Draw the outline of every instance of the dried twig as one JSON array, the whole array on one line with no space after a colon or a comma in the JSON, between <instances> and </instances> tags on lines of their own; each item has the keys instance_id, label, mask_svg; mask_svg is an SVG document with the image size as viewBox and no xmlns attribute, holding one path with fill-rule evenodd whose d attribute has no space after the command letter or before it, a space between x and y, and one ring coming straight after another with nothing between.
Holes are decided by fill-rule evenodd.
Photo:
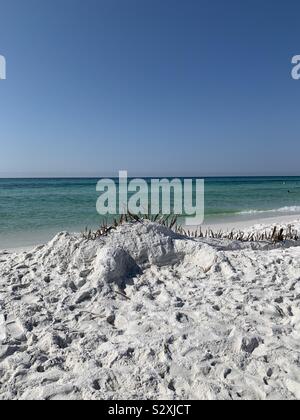
<instances>
[{"instance_id":1,"label":"dried twig","mask_svg":"<svg viewBox=\"0 0 300 420\"><path fill-rule=\"evenodd\" d=\"M136 215L130 213L120 216L119 220L115 218L111 226L105 220L97 231L88 230L87 227L82 235L85 240L95 240L98 238L107 236L114 230L125 223L142 223L147 220L164 226L183 236L198 239L196 238L213 239L225 239L243 242L258 242L265 241L274 243L283 242L289 240L294 241L298 241L300 237L297 231L295 231L290 224L286 229L280 228L280 229L276 226L270 231L248 233L241 231L234 231L226 232L222 230L215 232L211 229L207 230L203 232L201 227L195 231L186 230L184 227L177 223L179 215L166 215L158 214L154 216L150 214Z\"/></svg>"}]
</instances>

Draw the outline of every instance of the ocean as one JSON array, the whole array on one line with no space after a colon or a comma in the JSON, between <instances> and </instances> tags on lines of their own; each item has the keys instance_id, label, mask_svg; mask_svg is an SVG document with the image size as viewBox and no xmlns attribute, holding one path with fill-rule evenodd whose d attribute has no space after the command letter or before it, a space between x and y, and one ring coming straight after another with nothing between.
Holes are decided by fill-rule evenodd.
<instances>
[{"instance_id":1,"label":"ocean","mask_svg":"<svg viewBox=\"0 0 300 420\"><path fill-rule=\"evenodd\" d=\"M92 228L99 226L102 220L96 209L96 202L99 194L96 190L97 179L85 179L0 179L0 249L34 245L49 240L59 231L83 231L85 227ZM246 220L284 215L300 215L300 177L217 177L219 178L205 178L205 224L221 221Z\"/></svg>"}]
</instances>

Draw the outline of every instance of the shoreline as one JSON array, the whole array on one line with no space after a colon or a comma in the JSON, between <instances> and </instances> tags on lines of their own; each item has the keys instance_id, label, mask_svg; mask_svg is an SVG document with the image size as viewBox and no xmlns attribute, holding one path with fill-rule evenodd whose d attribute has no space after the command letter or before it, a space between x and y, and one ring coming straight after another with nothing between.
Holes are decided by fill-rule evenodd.
<instances>
[{"instance_id":1,"label":"shoreline","mask_svg":"<svg viewBox=\"0 0 300 420\"><path fill-rule=\"evenodd\" d=\"M217 232L221 230L225 232L244 230L252 228L255 229L263 226L276 225L286 225L296 223L300 223L300 214L293 215L284 215L268 217L254 217L250 219L241 217L234 218L230 217L226 217L210 221L205 221L202 227L202 231L211 230ZM0 242L0 252L17 253L27 252L33 250L37 247L45 245L55 236L60 232L53 233L52 230L47 239L46 239L44 233L44 240L39 240L37 239L35 243L28 245L2 247ZM196 230L196 227L183 225L184 228L192 232ZM69 233L80 233L75 231Z\"/></svg>"},{"instance_id":2,"label":"shoreline","mask_svg":"<svg viewBox=\"0 0 300 420\"><path fill-rule=\"evenodd\" d=\"M296 214L294 215L287 215L267 217L256 218L244 220L240 218L235 220L226 221L225 219L221 219L218 221L214 221L211 223L204 222L203 229L222 230L227 231L248 229L252 227L254 228L260 225L270 225L277 224L279 225L292 224L300 221L300 214Z\"/></svg>"}]
</instances>

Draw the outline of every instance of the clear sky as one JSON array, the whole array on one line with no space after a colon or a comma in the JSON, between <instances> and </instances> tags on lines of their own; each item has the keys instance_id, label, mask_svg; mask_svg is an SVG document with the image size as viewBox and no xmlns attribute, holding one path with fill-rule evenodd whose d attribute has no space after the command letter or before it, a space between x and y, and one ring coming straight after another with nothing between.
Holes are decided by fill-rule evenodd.
<instances>
[{"instance_id":1,"label":"clear sky","mask_svg":"<svg viewBox=\"0 0 300 420\"><path fill-rule=\"evenodd\" d=\"M7 80L0 82L0 172L2 176L92 176L116 174L119 169L127 169L131 175L231 175L300 174L300 81L291 79L292 57L300 52L300 0L50 0L0 0L0 53L7 59Z\"/></svg>"}]
</instances>

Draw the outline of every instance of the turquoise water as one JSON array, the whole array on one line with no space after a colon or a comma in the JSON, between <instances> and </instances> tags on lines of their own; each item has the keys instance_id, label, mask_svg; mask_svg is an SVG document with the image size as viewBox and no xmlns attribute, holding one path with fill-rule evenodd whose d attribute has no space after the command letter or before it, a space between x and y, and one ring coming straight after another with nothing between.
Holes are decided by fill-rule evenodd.
<instances>
[{"instance_id":1,"label":"turquoise water","mask_svg":"<svg viewBox=\"0 0 300 420\"><path fill-rule=\"evenodd\" d=\"M88 227L94 228L100 224L101 218L96 211L96 202L99 195L96 191L97 179L0 179L0 248L32 245L46 241L59 231L65 230L74 231L81 231ZM205 180L205 213L206 223L226 218L241 218L245 219L290 214L300 214L300 177L258 177L256 178L209 178Z\"/></svg>"}]
</instances>

